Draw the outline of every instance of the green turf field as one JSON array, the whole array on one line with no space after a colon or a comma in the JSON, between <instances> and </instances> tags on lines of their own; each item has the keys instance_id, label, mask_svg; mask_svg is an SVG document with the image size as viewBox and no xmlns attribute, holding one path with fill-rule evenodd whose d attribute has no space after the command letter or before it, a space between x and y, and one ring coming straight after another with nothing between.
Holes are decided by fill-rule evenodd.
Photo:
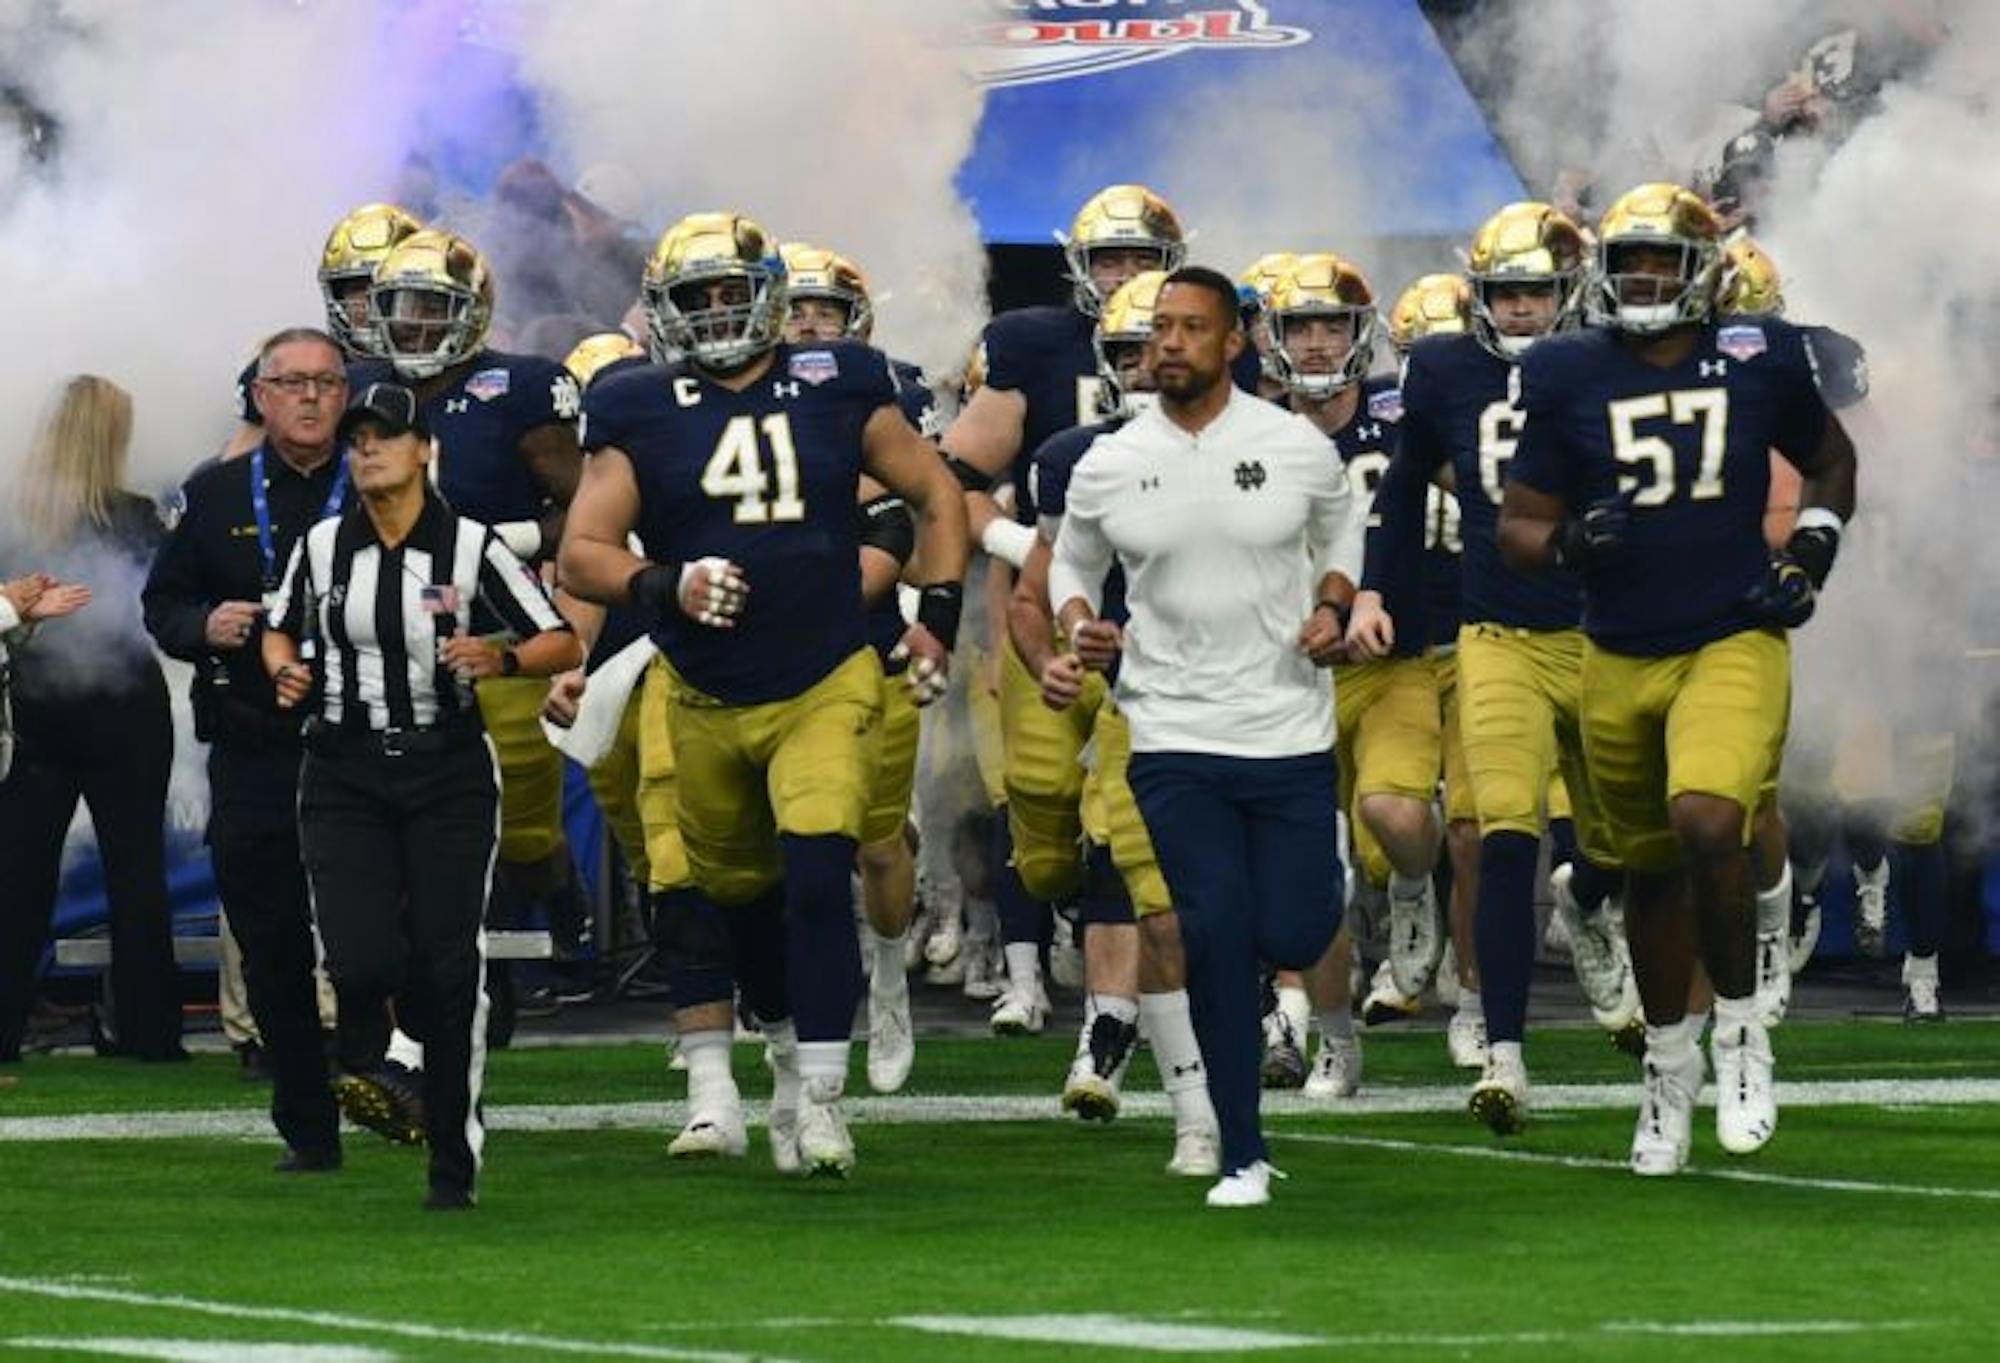
<instances>
[{"instance_id":1,"label":"green turf field","mask_svg":"<svg viewBox=\"0 0 2000 1363\"><path fill-rule=\"evenodd\" d=\"M423 1214L421 1156L351 1132L341 1174L288 1180L267 1172L278 1150L228 1055L169 1070L84 1058L30 1058L0 1101L0 1359L79 1356L324 1363L484 1358L792 1359L822 1363L945 1358L954 1363L1051 1358L1742 1359L1993 1358L2000 1344L2000 1028L1957 1021L1941 1029L1846 1023L1789 1023L1775 1038L1789 1100L1774 1144L1747 1162L1721 1156L1704 1107L1688 1176L1643 1182L1621 1170L1637 1096L1632 1065L1589 1031L1548 1032L1529 1051L1544 1106L1528 1133L1504 1145L1468 1122L1437 1031L1369 1035L1367 1103L1327 1112L1286 1097L1269 1120L1276 1161L1290 1176L1261 1211L1209 1212L1202 1182L1168 1178L1169 1123L1143 1114L1092 1130L1051 1118L1066 1042L924 1041L907 1094L856 1103L859 1169L845 1186L786 1181L771 1172L757 1132L747 1161L670 1165L662 1152L681 1087L656 1046L522 1050L493 1057L487 1095L493 1128L480 1209L464 1217ZM754 1048L738 1048L746 1095L765 1091ZM1157 1093L1135 1092L1137 1113L1162 1112ZM1150 1060L1140 1058L1133 1089L1151 1089Z\"/></svg>"}]
</instances>

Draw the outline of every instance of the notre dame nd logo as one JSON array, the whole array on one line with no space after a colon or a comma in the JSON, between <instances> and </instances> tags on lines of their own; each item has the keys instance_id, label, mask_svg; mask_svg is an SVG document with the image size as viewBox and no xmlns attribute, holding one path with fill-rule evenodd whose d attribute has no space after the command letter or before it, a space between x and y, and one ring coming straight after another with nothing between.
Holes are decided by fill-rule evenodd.
<instances>
[{"instance_id":1,"label":"notre dame nd logo","mask_svg":"<svg viewBox=\"0 0 2000 1363\"><path fill-rule=\"evenodd\" d=\"M1261 488L1267 480L1266 472L1260 461L1248 461L1236 465L1234 469L1234 481L1238 490L1251 491Z\"/></svg>"}]
</instances>

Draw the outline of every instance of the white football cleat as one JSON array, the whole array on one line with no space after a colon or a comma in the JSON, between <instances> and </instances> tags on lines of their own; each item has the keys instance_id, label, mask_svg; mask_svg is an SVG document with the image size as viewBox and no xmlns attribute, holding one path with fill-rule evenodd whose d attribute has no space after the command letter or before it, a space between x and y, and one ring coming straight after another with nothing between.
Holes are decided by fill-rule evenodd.
<instances>
[{"instance_id":1,"label":"white football cleat","mask_svg":"<svg viewBox=\"0 0 2000 1363\"><path fill-rule=\"evenodd\" d=\"M670 1158L680 1160L743 1157L747 1150L747 1135L740 1103L716 1104L691 1113L688 1122L669 1143L667 1153Z\"/></svg>"},{"instance_id":2,"label":"white football cleat","mask_svg":"<svg viewBox=\"0 0 2000 1363\"><path fill-rule=\"evenodd\" d=\"M997 948L989 943L968 943L960 959L963 966L962 993L969 998L985 1000L997 999L1006 989L1006 974ZM949 971L956 967L944 967Z\"/></svg>"},{"instance_id":3,"label":"white football cleat","mask_svg":"<svg viewBox=\"0 0 2000 1363\"><path fill-rule=\"evenodd\" d=\"M1433 883L1426 877L1415 895L1397 893L1393 885L1389 897L1389 962L1392 979L1398 992L1411 999L1421 996L1434 977L1442 952L1443 941Z\"/></svg>"},{"instance_id":4,"label":"white football cleat","mask_svg":"<svg viewBox=\"0 0 2000 1363\"><path fill-rule=\"evenodd\" d=\"M1012 1036L1039 1034L1044 1030L1051 1007L1045 992L1038 985L1033 994L1009 988L1000 994L993 1006L990 1022L992 1032L997 1035Z\"/></svg>"},{"instance_id":5,"label":"white football cleat","mask_svg":"<svg viewBox=\"0 0 2000 1363\"><path fill-rule=\"evenodd\" d=\"M1053 938L1049 951L1049 977L1060 988L1073 991L1083 990L1085 982L1085 966L1083 952L1073 924L1061 914L1054 914Z\"/></svg>"},{"instance_id":6,"label":"white football cleat","mask_svg":"<svg viewBox=\"0 0 2000 1363\"><path fill-rule=\"evenodd\" d=\"M936 913L930 932L922 947L923 960L934 970L957 962L964 946L961 913L940 908Z\"/></svg>"},{"instance_id":7,"label":"white football cleat","mask_svg":"<svg viewBox=\"0 0 2000 1363\"><path fill-rule=\"evenodd\" d=\"M845 1179L854 1169L856 1151L840 1108L840 1094L837 1087L822 1080L804 1086L798 1111L797 1154L806 1177Z\"/></svg>"},{"instance_id":8,"label":"white football cleat","mask_svg":"<svg viewBox=\"0 0 2000 1363\"><path fill-rule=\"evenodd\" d=\"M1165 1167L1169 1173L1183 1177L1212 1177L1220 1172L1220 1145L1219 1130L1210 1126L1194 1126L1177 1129L1173 1156Z\"/></svg>"},{"instance_id":9,"label":"white football cleat","mask_svg":"<svg viewBox=\"0 0 2000 1363\"><path fill-rule=\"evenodd\" d=\"M1120 1110L1121 1096L1116 1076L1098 1075L1089 1053L1079 1053L1074 1059L1066 1078L1060 1101L1062 1110L1067 1113L1074 1113L1083 1120L1110 1122L1116 1118Z\"/></svg>"},{"instance_id":10,"label":"white football cleat","mask_svg":"<svg viewBox=\"0 0 2000 1363\"><path fill-rule=\"evenodd\" d=\"M1467 1011L1461 1008L1454 1011L1448 1023L1446 1035L1448 1051L1452 1065L1457 1068L1483 1070L1487 1061L1488 1050L1484 1019L1481 1013Z\"/></svg>"},{"instance_id":11,"label":"white football cleat","mask_svg":"<svg viewBox=\"0 0 2000 1363\"><path fill-rule=\"evenodd\" d=\"M877 1093L894 1093L904 1085L913 1066L914 1043L909 992L906 985L886 990L871 988L869 992L869 1022L867 1071L870 1087Z\"/></svg>"},{"instance_id":12,"label":"white football cleat","mask_svg":"<svg viewBox=\"0 0 2000 1363\"><path fill-rule=\"evenodd\" d=\"M1273 1178L1281 1179L1288 1177L1264 1160L1259 1160L1246 1167L1229 1173L1208 1191L1205 1201L1208 1207L1233 1208L1267 1205L1270 1200L1270 1185Z\"/></svg>"},{"instance_id":13,"label":"white football cleat","mask_svg":"<svg viewBox=\"0 0 2000 1363\"><path fill-rule=\"evenodd\" d=\"M1644 1063L1645 1093L1634 1134L1629 1167L1640 1176L1672 1176L1685 1167L1689 1155L1695 1101L1703 1079L1702 1054L1698 1044L1690 1046L1687 1060L1677 1068L1662 1067L1650 1051Z\"/></svg>"},{"instance_id":14,"label":"white football cleat","mask_svg":"<svg viewBox=\"0 0 2000 1363\"><path fill-rule=\"evenodd\" d=\"M1572 891L1573 867L1565 862L1550 873L1549 881L1554 901L1554 917L1562 921L1576 978L1599 1026L1617 1032L1638 1010L1637 990L1608 903L1586 915Z\"/></svg>"},{"instance_id":15,"label":"white football cleat","mask_svg":"<svg viewBox=\"0 0 2000 1363\"><path fill-rule=\"evenodd\" d=\"M1312 1068L1303 1086L1303 1094L1309 1099L1335 1099L1349 1097L1356 1093L1361 1082L1363 1065L1359 1037L1322 1037Z\"/></svg>"},{"instance_id":16,"label":"white football cleat","mask_svg":"<svg viewBox=\"0 0 2000 1363\"><path fill-rule=\"evenodd\" d=\"M1517 1134L1525 1128L1528 1112L1529 1086L1524 1064L1515 1052L1501 1052L1490 1047L1481 1079L1475 1084L1468 1098L1468 1108L1471 1114L1495 1133L1503 1136Z\"/></svg>"},{"instance_id":17,"label":"white football cleat","mask_svg":"<svg viewBox=\"0 0 2000 1363\"><path fill-rule=\"evenodd\" d=\"M1421 997L1405 995L1395 983L1389 961L1383 960L1373 974L1371 985L1362 1003L1361 1020L1365 1025L1371 1027L1418 1016L1422 1009Z\"/></svg>"},{"instance_id":18,"label":"white football cleat","mask_svg":"<svg viewBox=\"0 0 2000 1363\"><path fill-rule=\"evenodd\" d=\"M1773 1076L1773 1058L1766 1029L1753 1016L1749 1021L1725 1020L1719 1000L1710 1045L1717 1093L1716 1124L1718 1140L1725 1151L1738 1155L1756 1152L1773 1136L1778 1119Z\"/></svg>"},{"instance_id":19,"label":"white football cleat","mask_svg":"<svg viewBox=\"0 0 2000 1363\"><path fill-rule=\"evenodd\" d=\"M1855 868L1854 935L1856 949L1865 956L1878 957L1882 956L1886 925L1887 895L1890 876L1889 863L1887 857L1871 872Z\"/></svg>"},{"instance_id":20,"label":"white football cleat","mask_svg":"<svg viewBox=\"0 0 2000 1363\"><path fill-rule=\"evenodd\" d=\"M1822 911L1817 893L1800 891L1797 897L1798 905L1804 911L1798 915L1796 926L1790 937L1789 950L1791 974L1795 975L1803 971L1810 962L1820 937L1822 926Z\"/></svg>"}]
</instances>

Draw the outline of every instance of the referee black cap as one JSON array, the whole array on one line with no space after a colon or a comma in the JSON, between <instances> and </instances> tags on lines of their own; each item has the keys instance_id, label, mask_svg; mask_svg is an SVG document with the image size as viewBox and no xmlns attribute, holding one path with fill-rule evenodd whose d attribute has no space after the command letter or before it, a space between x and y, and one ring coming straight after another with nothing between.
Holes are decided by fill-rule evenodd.
<instances>
[{"instance_id":1,"label":"referee black cap","mask_svg":"<svg viewBox=\"0 0 2000 1363\"><path fill-rule=\"evenodd\" d=\"M390 382L375 382L367 385L355 395L339 423L338 436L343 441L350 440L354 431L362 422L375 422L392 435L413 432L425 438L430 437L416 395L410 388Z\"/></svg>"}]
</instances>

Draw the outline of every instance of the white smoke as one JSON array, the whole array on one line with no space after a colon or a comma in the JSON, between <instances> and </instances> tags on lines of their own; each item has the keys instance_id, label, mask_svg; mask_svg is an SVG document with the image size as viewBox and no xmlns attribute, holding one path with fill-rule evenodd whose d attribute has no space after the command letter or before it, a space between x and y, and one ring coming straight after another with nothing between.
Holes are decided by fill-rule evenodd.
<instances>
[{"instance_id":1,"label":"white smoke","mask_svg":"<svg viewBox=\"0 0 2000 1363\"><path fill-rule=\"evenodd\" d=\"M938 375L956 371L984 319L984 256L976 223L952 182L971 147L984 100L948 47L986 7L972 0L714 0L666 5L639 0L549 7L520 36L523 78L541 94L559 156L578 166L622 166L637 183L653 234L686 212L713 210L744 212L784 240L805 240L839 251L860 263L879 299L876 343Z\"/></svg>"}]
</instances>

